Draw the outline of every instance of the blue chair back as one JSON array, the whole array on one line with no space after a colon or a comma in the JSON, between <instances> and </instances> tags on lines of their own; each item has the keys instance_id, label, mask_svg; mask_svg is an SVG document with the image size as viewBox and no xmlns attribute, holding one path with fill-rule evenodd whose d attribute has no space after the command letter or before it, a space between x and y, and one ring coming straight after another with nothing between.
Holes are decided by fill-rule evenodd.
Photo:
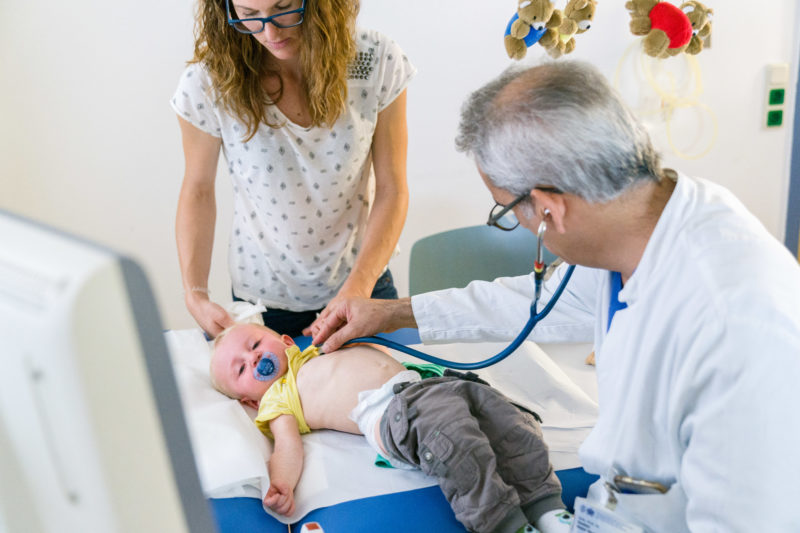
<instances>
[{"instance_id":1,"label":"blue chair back","mask_svg":"<svg viewBox=\"0 0 800 533\"><path fill-rule=\"evenodd\" d=\"M420 239L413 245L410 253L409 288L410 295L441 289L465 286L474 280L493 280L499 277L523 275L532 272L536 255L537 239L531 232L521 227L509 232L485 225L455 229L439 233ZM544 249L544 260L549 265L556 259L555 255Z\"/></svg>"}]
</instances>

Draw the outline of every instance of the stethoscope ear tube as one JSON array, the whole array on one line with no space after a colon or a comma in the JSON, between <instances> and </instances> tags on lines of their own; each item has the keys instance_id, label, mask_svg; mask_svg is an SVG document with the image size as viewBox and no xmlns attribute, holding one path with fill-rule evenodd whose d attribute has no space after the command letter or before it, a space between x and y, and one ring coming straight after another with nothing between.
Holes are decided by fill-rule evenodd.
<instances>
[{"instance_id":1,"label":"stethoscope ear tube","mask_svg":"<svg viewBox=\"0 0 800 533\"><path fill-rule=\"evenodd\" d=\"M360 343L369 343L382 345L397 350L426 361L446 367L461 370L475 370L485 368L501 361L515 351L530 334L537 323L548 315L562 294L576 266L570 265L556 290L541 312L537 313L536 308L538 304L543 271L541 276L535 274L536 293L530 307L530 317L523 329L513 341L506 348L496 355L482 361L471 363L461 363L442 359L384 338L373 336L355 338L343 344ZM537 260L541 262L541 249L539 249L539 255Z\"/></svg>"}]
</instances>

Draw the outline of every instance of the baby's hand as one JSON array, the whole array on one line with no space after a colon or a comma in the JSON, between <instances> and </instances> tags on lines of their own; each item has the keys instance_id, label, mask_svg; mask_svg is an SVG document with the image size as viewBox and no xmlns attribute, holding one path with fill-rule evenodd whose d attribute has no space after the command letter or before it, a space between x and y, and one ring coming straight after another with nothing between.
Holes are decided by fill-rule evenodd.
<instances>
[{"instance_id":1,"label":"baby's hand","mask_svg":"<svg viewBox=\"0 0 800 533\"><path fill-rule=\"evenodd\" d=\"M293 493L293 489L286 484L271 482L270 487L263 500L265 506L282 515L286 516L290 515L294 512L295 508Z\"/></svg>"}]
</instances>

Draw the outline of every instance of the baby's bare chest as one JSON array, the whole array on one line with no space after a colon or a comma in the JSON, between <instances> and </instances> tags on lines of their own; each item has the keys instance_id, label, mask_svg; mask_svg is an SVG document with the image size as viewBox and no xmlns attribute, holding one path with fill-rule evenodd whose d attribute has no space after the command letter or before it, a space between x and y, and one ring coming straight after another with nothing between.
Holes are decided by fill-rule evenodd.
<instances>
[{"instance_id":1,"label":"baby's bare chest","mask_svg":"<svg viewBox=\"0 0 800 533\"><path fill-rule=\"evenodd\" d=\"M356 347L349 350L343 350L333 354L320 356L309 361L300 369L297 375L298 391L305 416L310 426L314 427L313 421L345 420L352 409L357 405L359 392L378 388L404 368L401 364L382 352L365 347Z\"/></svg>"}]
</instances>

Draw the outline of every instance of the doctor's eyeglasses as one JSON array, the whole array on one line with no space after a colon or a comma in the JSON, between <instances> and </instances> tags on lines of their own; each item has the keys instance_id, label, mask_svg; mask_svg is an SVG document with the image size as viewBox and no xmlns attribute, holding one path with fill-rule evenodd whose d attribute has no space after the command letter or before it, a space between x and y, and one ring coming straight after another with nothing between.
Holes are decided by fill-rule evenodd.
<instances>
[{"instance_id":1,"label":"doctor's eyeglasses","mask_svg":"<svg viewBox=\"0 0 800 533\"><path fill-rule=\"evenodd\" d=\"M496 227L505 231L510 231L515 229L520 224L511 211L515 206L530 196L530 190L515 198L511 203L504 205L496 203L490 212L490 215L487 221L487 225ZM557 194L564 194L560 189L552 187L534 187L534 189Z\"/></svg>"},{"instance_id":2,"label":"doctor's eyeglasses","mask_svg":"<svg viewBox=\"0 0 800 533\"><path fill-rule=\"evenodd\" d=\"M231 0L226 0L227 22L239 32L247 34L254 34L263 32L267 23L270 23L279 28L289 28L297 26L303 23L306 0L303 0L302 4L300 8L283 12L264 18L255 17L239 19L233 18L231 8Z\"/></svg>"},{"instance_id":3,"label":"doctor's eyeglasses","mask_svg":"<svg viewBox=\"0 0 800 533\"><path fill-rule=\"evenodd\" d=\"M496 203L490 212L490 215L487 221L487 225L496 227L505 231L510 231L514 229L519 225L519 221L510 212L514 207L529 196L530 192L529 191L518 196L510 203L504 206L502 204ZM506 215L511 215L507 217Z\"/></svg>"}]
</instances>

